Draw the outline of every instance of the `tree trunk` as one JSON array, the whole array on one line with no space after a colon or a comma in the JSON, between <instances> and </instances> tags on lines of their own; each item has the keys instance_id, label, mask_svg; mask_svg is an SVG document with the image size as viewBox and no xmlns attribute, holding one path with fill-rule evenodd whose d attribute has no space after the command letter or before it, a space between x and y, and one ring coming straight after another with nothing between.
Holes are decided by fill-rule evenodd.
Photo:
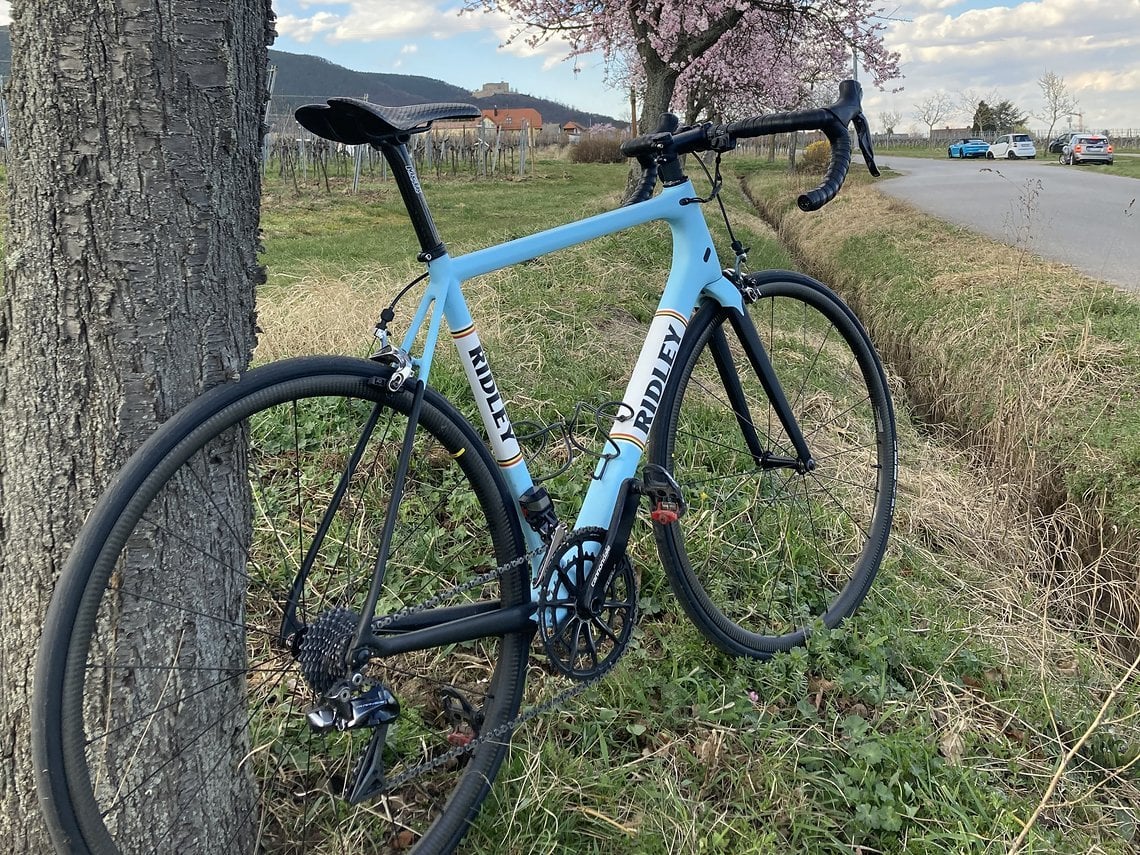
<instances>
[{"instance_id":1,"label":"tree trunk","mask_svg":"<svg viewBox=\"0 0 1140 855\"><path fill-rule=\"evenodd\" d=\"M259 203L259 146L272 27L268 0L147 1L117 5L84 0L15 0L11 5L12 76L8 95L10 120L8 253L0 318L0 671L0 834L9 852L42 854L50 850L39 816L29 758L31 666L49 594L80 523L115 470L152 430L197 392L234 376L247 365L255 342L254 289L264 276L256 258Z\"/></svg>"},{"instance_id":2,"label":"tree trunk","mask_svg":"<svg viewBox=\"0 0 1140 855\"><path fill-rule=\"evenodd\" d=\"M643 134L652 133L657 129L662 114L668 112L675 90L678 73L655 56L644 57L644 67L646 79L646 87L639 124Z\"/></svg>"},{"instance_id":3,"label":"tree trunk","mask_svg":"<svg viewBox=\"0 0 1140 855\"><path fill-rule=\"evenodd\" d=\"M667 112L674 93L677 77L677 73L655 57L649 57L644 60L646 79L646 88L639 123L639 129L642 134L650 134L655 132L659 126L661 115ZM630 162L625 197L629 198L640 181L641 169L636 160Z\"/></svg>"}]
</instances>

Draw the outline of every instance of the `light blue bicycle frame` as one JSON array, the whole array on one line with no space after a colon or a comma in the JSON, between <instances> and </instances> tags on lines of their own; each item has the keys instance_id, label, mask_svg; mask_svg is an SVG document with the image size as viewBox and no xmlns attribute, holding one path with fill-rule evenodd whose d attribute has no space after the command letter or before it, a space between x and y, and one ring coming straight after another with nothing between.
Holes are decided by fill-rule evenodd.
<instances>
[{"instance_id":1,"label":"light blue bicycle frame","mask_svg":"<svg viewBox=\"0 0 1140 855\"><path fill-rule=\"evenodd\" d=\"M673 262L665 287L622 401L626 406L621 408L608 437L617 453L599 462L574 527L609 526L623 481L635 475L673 360L692 311L705 296L727 307L742 309L741 292L723 275L700 204L683 201L696 196L690 181L665 189L655 198L457 257L444 254L428 262L430 280L401 346L408 353L426 323L427 327L421 356L412 360L419 378L426 386L442 321L446 320L466 371L494 455L516 500L534 484L511 428L511 424L460 286L465 280L653 221L666 221L672 230ZM540 537L524 520L522 527L529 550L541 545Z\"/></svg>"}]
</instances>

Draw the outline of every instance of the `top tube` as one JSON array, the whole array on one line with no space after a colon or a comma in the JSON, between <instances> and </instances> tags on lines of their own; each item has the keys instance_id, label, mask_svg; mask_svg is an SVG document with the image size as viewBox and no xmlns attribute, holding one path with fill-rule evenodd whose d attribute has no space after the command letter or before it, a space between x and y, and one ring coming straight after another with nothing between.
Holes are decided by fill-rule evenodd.
<instances>
[{"instance_id":1,"label":"top tube","mask_svg":"<svg viewBox=\"0 0 1140 855\"><path fill-rule=\"evenodd\" d=\"M457 256L445 253L428 261L429 281L416 313L406 332L402 346L408 353L426 320L429 327L419 364L419 376L427 383L441 315L445 307L448 328L455 331L473 323L463 300L455 298L463 281L649 222L662 221L669 223L673 237L673 259L665 291L684 285L685 295L678 298L673 309L688 315L703 289L709 289L718 301L726 305L739 305L739 292L724 279L703 212L697 204L682 204L682 200L694 196L693 185L687 179L683 184L664 189L661 194L635 206L622 207L507 242Z\"/></svg>"},{"instance_id":2,"label":"top tube","mask_svg":"<svg viewBox=\"0 0 1140 855\"><path fill-rule=\"evenodd\" d=\"M720 277L721 271L704 217L698 204L683 205L680 200L693 197L695 190L688 180L682 184L664 189L658 196L638 205L618 208L531 235L451 258L451 274L461 281L653 221L665 221L672 227L674 238L674 259L681 252L694 251L703 258L702 266L708 263L708 271L701 274L703 284Z\"/></svg>"}]
</instances>

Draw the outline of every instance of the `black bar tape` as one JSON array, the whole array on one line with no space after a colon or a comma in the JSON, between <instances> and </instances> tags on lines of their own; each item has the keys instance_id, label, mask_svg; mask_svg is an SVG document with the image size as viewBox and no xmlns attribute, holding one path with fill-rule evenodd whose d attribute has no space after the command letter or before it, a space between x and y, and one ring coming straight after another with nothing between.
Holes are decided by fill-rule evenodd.
<instances>
[{"instance_id":1,"label":"black bar tape","mask_svg":"<svg viewBox=\"0 0 1140 855\"><path fill-rule=\"evenodd\" d=\"M817 189L800 195L797 199L797 204L800 209L808 212L817 210L835 197L843 183L850 165L852 151L850 139L845 125L840 125L838 118L832 117L832 121L820 128L828 138L831 146L831 158L822 183Z\"/></svg>"}]
</instances>

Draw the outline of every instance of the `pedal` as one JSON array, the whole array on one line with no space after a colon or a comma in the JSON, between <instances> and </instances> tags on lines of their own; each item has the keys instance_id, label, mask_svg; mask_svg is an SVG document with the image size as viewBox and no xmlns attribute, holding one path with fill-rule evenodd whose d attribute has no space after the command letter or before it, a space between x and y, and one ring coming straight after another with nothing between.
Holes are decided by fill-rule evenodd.
<instances>
[{"instance_id":1,"label":"pedal","mask_svg":"<svg viewBox=\"0 0 1140 855\"><path fill-rule=\"evenodd\" d=\"M455 686L446 685L439 689L443 714L446 721L453 729L447 738L452 745L466 744L479 736L484 720L483 711L475 707Z\"/></svg>"},{"instance_id":2,"label":"pedal","mask_svg":"<svg viewBox=\"0 0 1140 855\"><path fill-rule=\"evenodd\" d=\"M660 525L669 525L674 523L687 511L680 486L665 468L654 463L644 466L641 493L649 498L651 520Z\"/></svg>"}]
</instances>

